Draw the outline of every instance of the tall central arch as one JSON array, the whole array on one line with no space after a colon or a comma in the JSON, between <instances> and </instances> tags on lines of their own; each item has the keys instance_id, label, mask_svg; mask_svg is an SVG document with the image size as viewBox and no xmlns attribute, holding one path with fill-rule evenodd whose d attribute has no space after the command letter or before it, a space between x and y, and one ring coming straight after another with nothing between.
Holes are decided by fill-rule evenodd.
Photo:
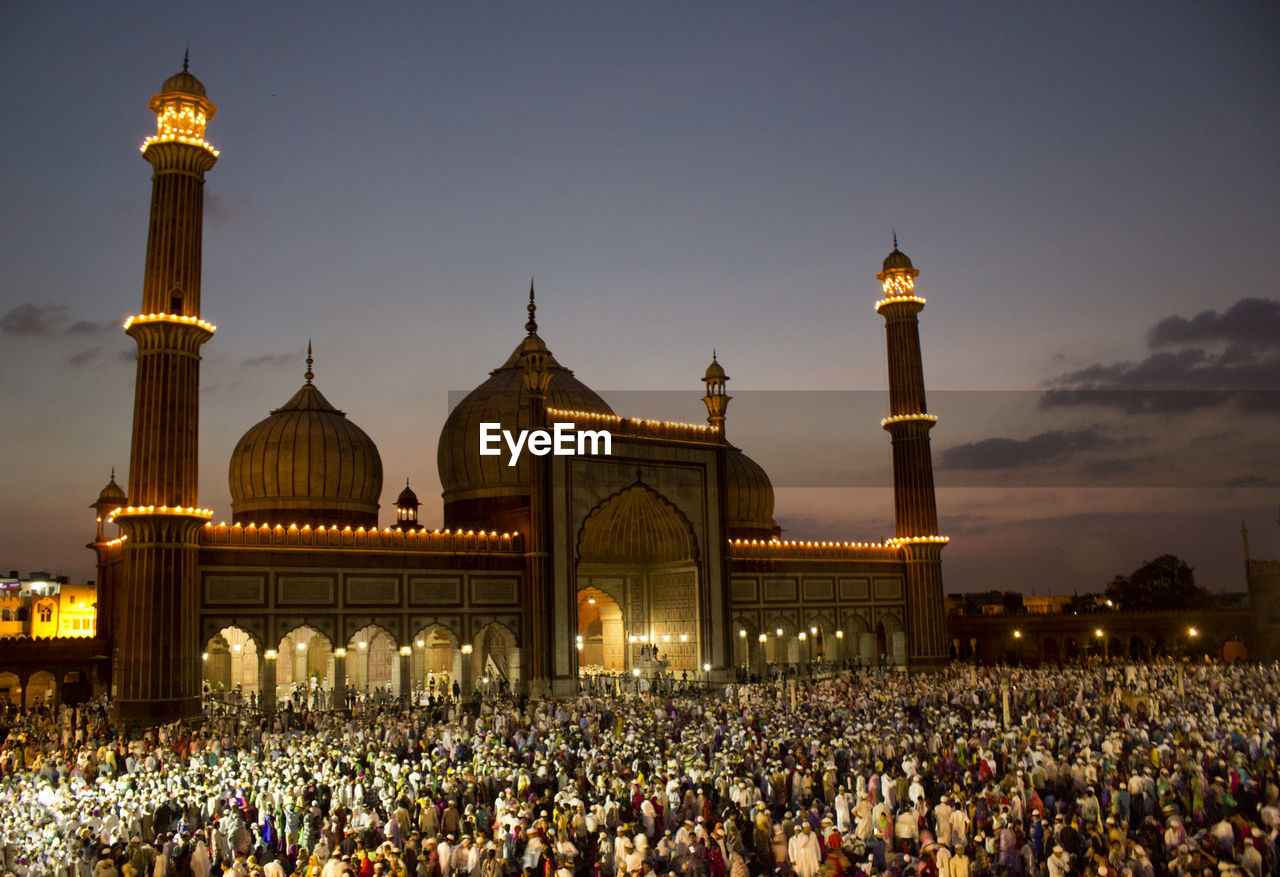
<instances>
[{"instance_id":1,"label":"tall central arch","mask_svg":"<svg viewBox=\"0 0 1280 877\"><path fill-rule=\"evenodd\" d=\"M601 625L601 630L579 630L578 635L592 645L600 635L601 657L621 652L626 669L637 664L643 648L653 646L673 671L698 671L703 661L702 624L697 540L688 519L671 502L650 487L639 482L606 499L587 516L578 535L576 579L579 603L606 598L620 608L621 625Z\"/></svg>"}]
</instances>

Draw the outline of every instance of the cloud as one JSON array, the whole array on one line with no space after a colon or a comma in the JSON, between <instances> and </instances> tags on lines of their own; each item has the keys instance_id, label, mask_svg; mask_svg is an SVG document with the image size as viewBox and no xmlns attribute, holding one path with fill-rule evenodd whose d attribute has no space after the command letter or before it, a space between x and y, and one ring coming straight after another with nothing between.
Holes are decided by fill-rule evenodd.
<instances>
[{"instance_id":1,"label":"cloud","mask_svg":"<svg viewBox=\"0 0 1280 877\"><path fill-rule=\"evenodd\" d=\"M65 330L66 334L83 336L118 330L121 324L117 321L113 320L98 322L80 320L73 324Z\"/></svg>"},{"instance_id":2,"label":"cloud","mask_svg":"<svg viewBox=\"0 0 1280 877\"><path fill-rule=\"evenodd\" d=\"M47 337L62 335L86 337L117 329L120 324L115 321L100 322L81 320L66 326L70 316L70 309L67 305L51 304L38 304L29 302L13 307L0 318L0 332L20 337Z\"/></svg>"},{"instance_id":3,"label":"cloud","mask_svg":"<svg viewBox=\"0 0 1280 877\"><path fill-rule=\"evenodd\" d=\"M1264 476L1254 475L1235 477L1229 481L1226 486L1233 487L1269 487L1275 484L1274 480Z\"/></svg>"},{"instance_id":4,"label":"cloud","mask_svg":"<svg viewBox=\"0 0 1280 877\"><path fill-rule=\"evenodd\" d=\"M303 351L275 354L264 354L243 359L239 364L243 367L254 368L293 366L302 364L304 360L304 355Z\"/></svg>"},{"instance_id":5,"label":"cloud","mask_svg":"<svg viewBox=\"0 0 1280 877\"><path fill-rule=\"evenodd\" d=\"M90 364L99 358L103 352L103 348L98 346L72 354L68 361L71 366L78 368Z\"/></svg>"},{"instance_id":6,"label":"cloud","mask_svg":"<svg viewBox=\"0 0 1280 877\"><path fill-rule=\"evenodd\" d=\"M1127 413L1180 414L1232 404L1245 414L1280 414L1280 335L1280 302L1254 298L1242 299L1222 313L1207 310L1190 319L1172 315L1159 321L1147 333L1148 348L1154 352L1140 360L1107 364L1096 363L1053 378L1039 400L1042 408L1086 406L1117 409Z\"/></svg>"},{"instance_id":7,"label":"cloud","mask_svg":"<svg viewBox=\"0 0 1280 877\"><path fill-rule=\"evenodd\" d=\"M238 199L234 201L230 201L219 195L210 193L204 198L205 221L210 227L220 228L234 225L238 219L247 213L250 203L248 199Z\"/></svg>"},{"instance_id":8,"label":"cloud","mask_svg":"<svg viewBox=\"0 0 1280 877\"><path fill-rule=\"evenodd\" d=\"M1014 468L1059 462L1081 453L1114 446L1117 442L1102 435L1096 425L1081 430L1051 430L1023 439L995 437L953 446L944 450L940 468L955 470L986 470Z\"/></svg>"},{"instance_id":9,"label":"cloud","mask_svg":"<svg viewBox=\"0 0 1280 877\"><path fill-rule=\"evenodd\" d=\"M1214 310L1205 310L1189 320L1179 316L1171 316L1160 321L1148 331L1148 346L1153 349L1172 345L1219 341L1254 346L1274 347L1280 338L1280 301L1244 297L1221 314Z\"/></svg>"},{"instance_id":10,"label":"cloud","mask_svg":"<svg viewBox=\"0 0 1280 877\"><path fill-rule=\"evenodd\" d=\"M24 303L11 309L0 318L0 331L21 337L44 337L56 334L69 317L70 311L66 305L39 305L31 303Z\"/></svg>"}]
</instances>

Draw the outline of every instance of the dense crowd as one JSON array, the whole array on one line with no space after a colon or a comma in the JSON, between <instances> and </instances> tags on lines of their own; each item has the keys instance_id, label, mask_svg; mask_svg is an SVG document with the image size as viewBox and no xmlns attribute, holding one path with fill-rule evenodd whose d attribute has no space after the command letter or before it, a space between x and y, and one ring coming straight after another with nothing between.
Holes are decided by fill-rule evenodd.
<instances>
[{"instance_id":1,"label":"dense crowd","mask_svg":"<svg viewBox=\"0 0 1280 877\"><path fill-rule=\"evenodd\" d=\"M5 875L65 875L396 875L436 877L638 877L667 874L725 877L832 874L853 877L1181 877L1239 871L1242 877L1278 877L1276 745L1280 671L1275 665L1163 664L1042 669L956 668L945 673L842 672L825 679L734 685L723 691L583 696L569 702L490 700L477 707L442 698L412 708L265 716L244 712L132 735L113 731L105 703L5 715L0 760L0 857Z\"/></svg>"}]
</instances>

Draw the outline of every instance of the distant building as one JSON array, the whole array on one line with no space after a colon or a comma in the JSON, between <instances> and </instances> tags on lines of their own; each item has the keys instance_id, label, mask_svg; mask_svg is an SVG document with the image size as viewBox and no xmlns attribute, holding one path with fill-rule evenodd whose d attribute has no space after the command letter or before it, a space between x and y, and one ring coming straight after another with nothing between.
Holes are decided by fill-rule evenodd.
<instances>
[{"instance_id":1,"label":"distant building","mask_svg":"<svg viewBox=\"0 0 1280 877\"><path fill-rule=\"evenodd\" d=\"M23 637L32 639L59 637L91 637L95 635L97 591L95 584L71 584L66 577L52 577L44 572L33 572L23 579L14 571L8 576L0 577L0 638Z\"/></svg>"}]
</instances>

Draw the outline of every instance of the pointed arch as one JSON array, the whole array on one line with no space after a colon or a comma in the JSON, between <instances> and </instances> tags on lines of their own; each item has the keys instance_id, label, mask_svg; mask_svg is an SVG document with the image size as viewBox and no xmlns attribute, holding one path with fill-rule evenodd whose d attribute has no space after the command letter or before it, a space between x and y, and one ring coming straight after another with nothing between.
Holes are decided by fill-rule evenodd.
<instances>
[{"instance_id":1,"label":"pointed arch","mask_svg":"<svg viewBox=\"0 0 1280 877\"><path fill-rule=\"evenodd\" d=\"M601 501L585 518L578 536L578 559L580 563L663 563L698 560L698 546L692 525L680 509L656 491L640 481Z\"/></svg>"}]
</instances>

